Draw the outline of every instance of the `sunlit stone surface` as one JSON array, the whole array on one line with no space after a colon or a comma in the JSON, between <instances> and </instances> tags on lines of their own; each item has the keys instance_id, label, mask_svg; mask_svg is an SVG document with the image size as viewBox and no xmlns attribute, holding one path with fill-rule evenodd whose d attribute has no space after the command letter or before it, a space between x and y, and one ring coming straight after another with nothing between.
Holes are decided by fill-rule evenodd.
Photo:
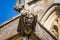
<instances>
[{"instance_id":1,"label":"sunlit stone surface","mask_svg":"<svg viewBox=\"0 0 60 40\"><path fill-rule=\"evenodd\" d=\"M28 10L33 13L34 15L38 15L38 19L37 19L40 24L43 25L44 28L46 28L54 37L57 38L57 40L60 40L60 0L35 0L35 1L34 0L21 0L21 4L24 4L22 6L24 6L22 10L19 10L19 9L14 9L20 11L21 13L24 13L25 12L25 10ZM20 14L15 17L12 19L6 22L0 26L2 28L0 29L0 40L5 40L7 39L14 36L15 35L19 34L17 33L17 27L18 27L19 18ZM56 40L50 36L50 34L48 34L48 32L46 32L46 30L45 30L37 23L37 25L36 25L36 31L35 33L41 40ZM15 6L17 6L18 5L19 6L19 8L22 8L20 5L18 5L19 3L18 2L19 2L19 0L16 0L16 5ZM16 36L16 37L18 37ZM28 3L29 3L29 4ZM30 4L30 5L29 4ZM59 5L58 5L59 4ZM16 8L16 7L15 7ZM56 29L57 28L57 29ZM19 38L18 38L19 39Z\"/></svg>"}]
</instances>

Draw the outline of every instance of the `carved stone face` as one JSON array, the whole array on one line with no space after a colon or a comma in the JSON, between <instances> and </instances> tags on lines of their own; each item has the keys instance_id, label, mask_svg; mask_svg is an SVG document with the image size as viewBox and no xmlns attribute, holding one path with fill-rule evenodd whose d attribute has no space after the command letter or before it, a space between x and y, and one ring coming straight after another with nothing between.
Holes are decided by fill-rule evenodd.
<instances>
[{"instance_id":1,"label":"carved stone face","mask_svg":"<svg viewBox=\"0 0 60 40\"><path fill-rule=\"evenodd\" d=\"M34 16L31 14L29 14L25 16L25 22L27 25L31 25L32 24L34 20Z\"/></svg>"}]
</instances>

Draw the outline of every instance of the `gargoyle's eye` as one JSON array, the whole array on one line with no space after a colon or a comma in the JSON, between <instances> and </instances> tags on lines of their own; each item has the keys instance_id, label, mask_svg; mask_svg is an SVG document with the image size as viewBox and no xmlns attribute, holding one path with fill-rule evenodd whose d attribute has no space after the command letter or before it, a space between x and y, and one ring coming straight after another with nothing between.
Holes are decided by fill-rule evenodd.
<instances>
[{"instance_id":1,"label":"gargoyle's eye","mask_svg":"<svg viewBox=\"0 0 60 40\"><path fill-rule=\"evenodd\" d=\"M33 17L30 17L30 19L33 19Z\"/></svg>"},{"instance_id":2,"label":"gargoyle's eye","mask_svg":"<svg viewBox=\"0 0 60 40\"><path fill-rule=\"evenodd\" d=\"M27 19L29 19L29 17L24 17Z\"/></svg>"}]
</instances>

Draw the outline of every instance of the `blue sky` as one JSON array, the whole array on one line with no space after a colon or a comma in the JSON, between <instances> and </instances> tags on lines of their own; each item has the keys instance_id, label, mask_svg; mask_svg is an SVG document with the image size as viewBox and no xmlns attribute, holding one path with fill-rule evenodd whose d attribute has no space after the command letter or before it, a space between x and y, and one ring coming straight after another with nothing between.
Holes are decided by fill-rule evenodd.
<instances>
[{"instance_id":1,"label":"blue sky","mask_svg":"<svg viewBox=\"0 0 60 40\"><path fill-rule=\"evenodd\" d=\"M10 19L18 14L20 14L16 11L15 11L13 7L16 1L17 0L0 0L0 24L1 24Z\"/></svg>"}]
</instances>

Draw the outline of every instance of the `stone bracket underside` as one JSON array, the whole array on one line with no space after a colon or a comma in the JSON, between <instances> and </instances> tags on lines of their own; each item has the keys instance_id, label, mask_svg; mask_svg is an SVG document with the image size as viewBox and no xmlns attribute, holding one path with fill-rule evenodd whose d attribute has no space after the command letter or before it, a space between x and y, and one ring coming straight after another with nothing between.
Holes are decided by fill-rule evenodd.
<instances>
[{"instance_id":1,"label":"stone bracket underside","mask_svg":"<svg viewBox=\"0 0 60 40\"><path fill-rule=\"evenodd\" d=\"M30 5L35 3L41 0L33 0L33 1L27 3L30 7Z\"/></svg>"}]
</instances>

